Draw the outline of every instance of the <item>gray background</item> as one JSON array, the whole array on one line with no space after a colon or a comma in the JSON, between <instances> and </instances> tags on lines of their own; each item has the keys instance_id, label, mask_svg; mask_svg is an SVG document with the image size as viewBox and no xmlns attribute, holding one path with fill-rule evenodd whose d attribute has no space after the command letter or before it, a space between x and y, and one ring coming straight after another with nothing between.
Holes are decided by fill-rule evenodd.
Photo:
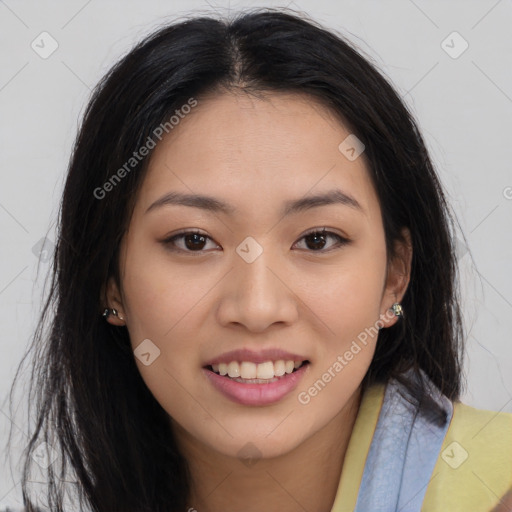
<instances>
[{"instance_id":1,"label":"gray background","mask_svg":"<svg viewBox=\"0 0 512 512\"><path fill-rule=\"evenodd\" d=\"M467 385L461 401L475 407L512 413L512 170L511 120L512 116L512 4L511 0L473 1L351 1L297 0L291 3L216 2L74 0L65 2L0 0L0 184L0 320L1 324L0 393L0 441L4 446L10 421L16 423L12 473L3 460L0 469L0 506L20 504L18 454L26 441L27 418L23 401L15 416L8 414L7 394L17 366L35 326L41 306L41 294L49 263L38 256L38 244L48 234L47 248L51 249L58 206L71 146L91 88L119 57L155 27L189 12L222 13L250 6L285 6L307 12L318 21L342 33L362 49L392 81L417 118L469 247L459 242L459 255L465 323L469 332L465 365ZM33 50L30 43L42 45L40 34L46 30L59 46L46 60ZM449 35L456 31L470 46L459 56L464 40ZM50 39L45 39L44 48L50 49Z\"/></svg>"}]
</instances>

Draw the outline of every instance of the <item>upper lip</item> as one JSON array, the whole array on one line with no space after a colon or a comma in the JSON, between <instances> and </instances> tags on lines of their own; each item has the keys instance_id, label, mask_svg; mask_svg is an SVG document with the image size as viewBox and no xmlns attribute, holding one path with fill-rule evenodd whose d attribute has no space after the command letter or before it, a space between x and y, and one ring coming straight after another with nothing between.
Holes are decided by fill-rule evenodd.
<instances>
[{"instance_id":1,"label":"upper lip","mask_svg":"<svg viewBox=\"0 0 512 512\"><path fill-rule=\"evenodd\" d=\"M240 349L227 352L220 355L206 362L205 366L209 366L215 364L225 363L228 364L233 361L241 362L245 361L257 364L272 361L283 360L304 361L308 359L304 356L292 353L276 348L264 349L266 350L256 351L245 349Z\"/></svg>"}]
</instances>

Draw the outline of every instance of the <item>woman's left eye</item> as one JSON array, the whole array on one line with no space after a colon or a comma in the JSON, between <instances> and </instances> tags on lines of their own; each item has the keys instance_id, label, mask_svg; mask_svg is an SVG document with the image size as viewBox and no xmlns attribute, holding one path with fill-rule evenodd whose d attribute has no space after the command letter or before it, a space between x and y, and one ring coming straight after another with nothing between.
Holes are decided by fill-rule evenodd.
<instances>
[{"instance_id":1,"label":"woman's left eye","mask_svg":"<svg viewBox=\"0 0 512 512\"><path fill-rule=\"evenodd\" d=\"M205 252L203 250L209 241L214 242L209 236L197 231L183 232L163 240L163 244L171 250L176 250L184 252ZM306 244L306 250L310 250L314 252L326 252L332 249L336 244L332 244L328 249L325 249L328 239L335 239L338 247L348 244L351 241L341 236L324 228L310 231L301 237L295 245L304 240ZM177 244L177 241L183 242L184 245ZM216 247L220 247L214 243L212 244Z\"/></svg>"},{"instance_id":2,"label":"woman's left eye","mask_svg":"<svg viewBox=\"0 0 512 512\"><path fill-rule=\"evenodd\" d=\"M321 231L317 229L305 234L300 240L305 240L307 246L309 242L310 247L307 248L315 252L326 252L332 249L332 246L325 251L326 240L330 238L338 240L338 247L348 244L349 240L333 232L327 231L324 227ZM312 245L314 248L310 249Z\"/></svg>"}]
</instances>

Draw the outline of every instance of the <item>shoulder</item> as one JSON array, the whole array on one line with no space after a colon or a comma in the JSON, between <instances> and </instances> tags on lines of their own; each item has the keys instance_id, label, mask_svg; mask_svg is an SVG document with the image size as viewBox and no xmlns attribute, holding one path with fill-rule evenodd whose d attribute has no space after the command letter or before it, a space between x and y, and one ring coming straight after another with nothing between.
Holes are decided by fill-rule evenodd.
<instances>
[{"instance_id":1,"label":"shoulder","mask_svg":"<svg viewBox=\"0 0 512 512\"><path fill-rule=\"evenodd\" d=\"M481 427L487 427L488 424L491 429L498 429L496 428L512 429L512 413L486 410L472 407L459 401L453 403L454 412L450 428L454 427L459 428L469 421L484 422L486 423Z\"/></svg>"},{"instance_id":2,"label":"shoulder","mask_svg":"<svg viewBox=\"0 0 512 512\"><path fill-rule=\"evenodd\" d=\"M501 468L509 486L512 486L512 413L491 411L475 408L460 402L455 402L452 419L448 429L445 441L459 444L467 454L467 460L471 455L474 462L481 471L493 472L493 468Z\"/></svg>"},{"instance_id":3,"label":"shoulder","mask_svg":"<svg viewBox=\"0 0 512 512\"><path fill-rule=\"evenodd\" d=\"M499 504L500 500L512 487L512 414L478 409L459 402L453 402L453 413L425 498L425 511L437 510L441 499L446 510L487 510Z\"/></svg>"}]
</instances>

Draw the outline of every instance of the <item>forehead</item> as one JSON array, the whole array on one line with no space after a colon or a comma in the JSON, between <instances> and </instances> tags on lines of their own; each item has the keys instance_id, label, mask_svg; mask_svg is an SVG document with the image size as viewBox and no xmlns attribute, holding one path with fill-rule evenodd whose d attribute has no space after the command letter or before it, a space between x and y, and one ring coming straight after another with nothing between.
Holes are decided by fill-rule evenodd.
<instances>
[{"instance_id":1,"label":"forehead","mask_svg":"<svg viewBox=\"0 0 512 512\"><path fill-rule=\"evenodd\" d=\"M156 145L140 193L138 203L144 210L163 194L172 191L191 193L208 193L240 208L269 209L273 202L280 205L285 199L294 199L336 187L355 197L368 215L378 214L378 200L372 185L364 154L354 160L349 160L338 147L351 135L350 131L335 114L315 99L300 94L270 93L261 98L244 94L224 93L197 100L198 104L189 114L182 116L179 123Z\"/></svg>"}]
</instances>

